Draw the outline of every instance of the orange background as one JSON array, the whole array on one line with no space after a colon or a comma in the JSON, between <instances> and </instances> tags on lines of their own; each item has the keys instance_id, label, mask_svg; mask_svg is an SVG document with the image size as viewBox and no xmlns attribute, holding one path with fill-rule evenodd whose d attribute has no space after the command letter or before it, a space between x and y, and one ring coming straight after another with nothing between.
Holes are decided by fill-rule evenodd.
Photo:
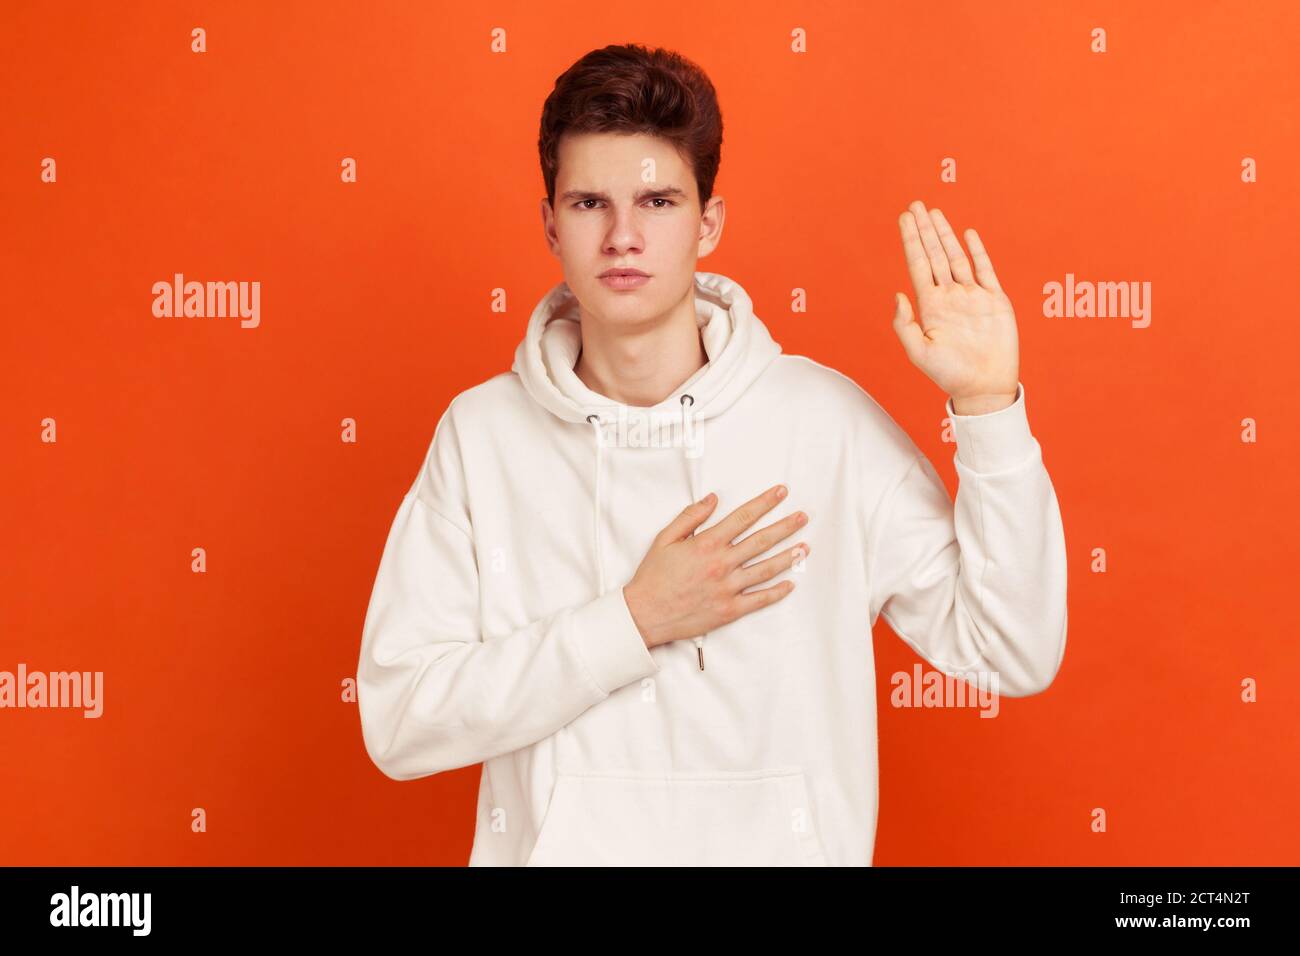
<instances>
[{"instance_id":1,"label":"orange background","mask_svg":"<svg viewBox=\"0 0 1300 956\"><path fill-rule=\"evenodd\" d=\"M1001 714L890 708L888 676L918 660L881 618L876 633L881 726L881 812L875 864L1293 864L1299 862L1295 593L1297 433L1295 276L1299 11L1293 3L725 4L248 2L4 3L0 10L0 94L6 104L0 168L2 327L0 670L104 670L104 717L88 721L79 710L0 710L0 864L465 864L471 847L478 766L397 784L366 758L355 704L340 701L340 682L354 673L364 615L388 526L450 398L508 367L533 305L561 276L541 237L537 120L554 78L585 51L616 41L671 46L701 64L717 85L726 128L718 188L730 210L721 249L698 266L740 281L779 343L852 375L909 431L956 492L941 392L908 362L890 324L894 291L911 295L895 218L914 198L979 231L1018 314L1028 413L1062 506L1070 567L1068 648L1056 683L1039 697L1001 700ZM243 330L236 319L153 318L151 285L178 272L192 279L262 282L261 327ZM1153 320L1044 318L1042 286L1070 272L1080 281L1151 281ZM938 182L942 157L957 158L958 183ZM1092 28L1107 29L1109 53L1090 53ZM339 441L344 417L358 420L358 444ZM357 158L359 182L339 182L345 156ZM507 289L509 313L488 311L495 287ZM192 27L207 29L208 52L190 52ZM58 161L58 184L39 181L45 156ZM808 313L789 310L793 288L808 289ZM1242 678L1258 680L1259 702L1240 701ZM195 546L208 549L207 574L189 570ZM1259 182L1240 181L1244 156L1258 160ZM508 53L490 52L492 28L507 30ZM808 31L808 53L789 51L793 28ZM207 809L207 833L190 832L192 808ZM1106 808L1108 832L1090 832L1092 808ZM57 419L58 443L40 442L44 417ZM1245 417L1258 421L1258 443L1240 441ZM1106 549L1108 572L1091 573L1093 548Z\"/></svg>"}]
</instances>

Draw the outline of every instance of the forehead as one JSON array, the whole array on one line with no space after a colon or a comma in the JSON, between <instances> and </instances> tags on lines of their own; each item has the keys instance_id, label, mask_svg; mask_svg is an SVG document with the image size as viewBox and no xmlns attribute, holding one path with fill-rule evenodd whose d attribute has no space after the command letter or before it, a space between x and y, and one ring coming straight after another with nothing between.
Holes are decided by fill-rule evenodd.
<instances>
[{"instance_id":1,"label":"forehead","mask_svg":"<svg viewBox=\"0 0 1300 956\"><path fill-rule=\"evenodd\" d=\"M557 182L596 187L615 182L643 185L644 160L653 159L657 181L690 181L687 164L669 140L649 134L597 133L576 133L562 136L557 149Z\"/></svg>"}]
</instances>

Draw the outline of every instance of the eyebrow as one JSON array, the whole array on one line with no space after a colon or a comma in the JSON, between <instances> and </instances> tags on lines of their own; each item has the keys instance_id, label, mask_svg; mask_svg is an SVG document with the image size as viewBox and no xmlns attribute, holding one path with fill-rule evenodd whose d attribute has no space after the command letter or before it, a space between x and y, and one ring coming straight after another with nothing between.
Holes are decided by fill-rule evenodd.
<instances>
[{"instance_id":1,"label":"eyebrow","mask_svg":"<svg viewBox=\"0 0 1300 956\"><path fill-rule=\"evenodd\" d=\"M684 200L688 198L687 193L679 187L675 186L642 189L635 194L634 199L638 201L650 198L664 197L679 198ZM583 190L568 190L558 197L562 202L579 201L590 199L611 201L611 196L606 192Z\"/></svg>"}]
</instances>

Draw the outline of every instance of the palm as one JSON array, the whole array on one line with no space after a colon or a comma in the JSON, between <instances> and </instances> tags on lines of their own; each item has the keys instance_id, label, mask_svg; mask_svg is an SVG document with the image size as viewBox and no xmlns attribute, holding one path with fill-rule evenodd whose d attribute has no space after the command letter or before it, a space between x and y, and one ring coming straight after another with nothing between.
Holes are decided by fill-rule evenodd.
<instances>
[{"instance_id":1,"label":"palm","mask_svg":"<svg viewBox=\"0 0 1300 956\"><path fill-rule=\"evenodd\" d=\"M910 360L949 395L956 397L1015 395L1018 382L1018 337L1012 302L1002 290L978 235L970 228L966 233L974 268L940 210L929 211L918 200L899 219L907 265L918 302L915 318L905 296L900 296L894 324Z\"/></svg>"}]
</instances>

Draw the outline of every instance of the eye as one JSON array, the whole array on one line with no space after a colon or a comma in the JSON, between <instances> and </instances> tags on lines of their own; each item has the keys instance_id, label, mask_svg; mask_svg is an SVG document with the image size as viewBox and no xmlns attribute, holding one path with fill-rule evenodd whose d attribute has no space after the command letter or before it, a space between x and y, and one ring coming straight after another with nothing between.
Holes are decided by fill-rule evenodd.
<instances>
[{"instance_id":1,"label":"eye","mask_svg":"<svg viewBox=\"0 0 1300 956\"><path fill-rule=\"evenodd\" d=\"M664 197L653 197L648 201L666 203L668 206L658 206L653 208L661 209L669 207L675 207L677 203ZM588 203L596 203L602 201L597 199L586 199L581 200L574 204L575 208L584 209L590 209L595 207L585 205Z\"/></svg>"}]
</instances>

